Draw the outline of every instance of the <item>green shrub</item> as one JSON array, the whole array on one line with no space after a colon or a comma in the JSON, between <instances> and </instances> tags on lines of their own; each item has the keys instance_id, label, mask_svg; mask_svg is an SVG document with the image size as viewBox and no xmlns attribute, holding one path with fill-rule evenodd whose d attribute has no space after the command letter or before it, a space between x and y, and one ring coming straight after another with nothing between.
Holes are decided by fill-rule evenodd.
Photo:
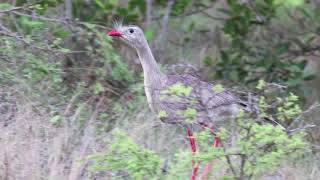
<instances>
[{"instance_id":1,"label":"green shrub","mask_svg":"<svg viewBox=\"0 0 320 180\"><path fill-rule=\"evenodd\" d=\"M160 157L154 152L150 150L139 147L132 139L128 137L125 133L118 130L114 130L113 134L114 136L113 143L107 146L106 152L98 154L94 154L88 157L92 162L91 170L96 171L103 171L107 170L111 171L117 175L121 176L121 172L128 173L131 178L138 179L143 179L147 177L149 179L159 173L160 169Z\"/></svg>"}]
</instances>

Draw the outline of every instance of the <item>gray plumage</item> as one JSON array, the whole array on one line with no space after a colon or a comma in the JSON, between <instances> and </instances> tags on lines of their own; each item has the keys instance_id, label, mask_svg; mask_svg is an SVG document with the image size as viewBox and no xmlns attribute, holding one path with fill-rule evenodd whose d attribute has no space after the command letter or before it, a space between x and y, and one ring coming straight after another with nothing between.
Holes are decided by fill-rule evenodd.
<instances>
[{"instance_id":1,"label":"gray plumage","mask_svg":"<svg viewBox=\"0 0 320 180\"><path fill-rule=\"evenodd\" d=\"M136 50L143 69L145 92L149 105L153 112L161 116L161 120L167 123L196 124L200 124L204 123L209 125L214 124L218 121L234 116L238 113L240 100L229 92L228 90L224 90L221 92L213 92L214 85L203 81L198 78L191 75L166 75L161 72L155 60L142 31L138 26L119 26L108 35L112 36L118 36ZM184 96L171 94L169 89L178 84L182 86L182 87L189 88L190 93L182 95ZM192 121L186 122L186 112L188 109L196 112L196 114Z\"/></svg>"}]
</instances>

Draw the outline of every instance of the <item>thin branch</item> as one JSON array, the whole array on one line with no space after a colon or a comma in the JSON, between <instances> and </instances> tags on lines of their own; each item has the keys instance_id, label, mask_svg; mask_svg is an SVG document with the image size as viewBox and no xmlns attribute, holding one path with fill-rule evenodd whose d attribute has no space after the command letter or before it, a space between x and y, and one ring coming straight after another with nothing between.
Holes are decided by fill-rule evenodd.
<instances>
[{"instance_id":1,"label":"thin branch","mask_svg":"<svg viewBox=\"0 0 320 180\"><path fill-rule=\"evenodd\" d=\"M32 15L21 13L22 12L13 11L12 13L17 15L31 18L36 19L37 19L45 21L55 22L65 24L67 24L67 20L65 19L56 19L50 18L39 16Z\"/></svg>"},{"instance_id":2,"label":"thin branch","mask_svg":"<svg viewBox=\"0 0 320 180\"><path fill-rule=\"evenodd\" d=\"M4 10L0 11L0 14L8 13L11 12L24 9L24 7L14 7Z\"/></svg>"},{"instance_id":3,"label":"thin branch","mask_svg":"<svg viewBox=\"0 0 320 180\"><path fill-rule=\"evenodd\" d=\"M230 158L229 156L225 156L226 160L227 160L227 164L228 164L234 176L235 178L237 174L235 168L234 168ZM225 154L226 152L225 148L222 142L220 142L223 150L224 152Z\"/></svg>"},{"instance_id":4,"label":"thin branch","mask_svg":"<svg viewBox=\"0 0 320 180\"><path fill-rule=\"evenodd\" d=\"M240 172L240 179L243 179L245 174L245 169L244 171L246 160L247 158L245 154L244 155L240 155L241 159Z\"/></svg>"},{"instance_id":5,"label":"thin branch","mask_svg":"<svg viewBox=\"0 0 320 180\"><path fill-rule=\"evenodd\" d=\"M19 41L24 43L25 44L31 44L21 36L17 35L19 34L14 33L11 31L6 27L0 23L0 30L3 30L1 31L0 32L0 34L5 35L3 36L13 37Z\"/></svg>"},{"instance_id":6,"label":"thin branch","mask_svg":"<svg viewBox=\"0 0 320 180\"><path fill-rule=\"evenodd\" d=\"M168 26L169 20L173 5L174 5L175 1L176 0L170 0L167 5L164 16L163 17L161 25L162 28L160 34L159 38L160 40L160 53L163 54L167 40L168 36ZM163 62L163 56L160 57L160 62Z\"/></svg>"},{"instance_id":7,"label":"thin branch","mask_svg":"<svg viewBox=\"0 0 320 180\"><path fill-rule=\"evenodd\" d=\"M51 18L40 16L33 15L22 13L15 10L18 10L26 7L16 7L18 8L14 8L9 11L10 10L6 10L5 12L9 12L19 16L22 16L34 19L36 19L44 21L54 22L64 24L70 24L70 20L67 18L59 19ZM109 27L108 27L98 24L93 24L97 27L105 29L113 29ZM80 22L72 22L83 25L87 22L83 22L79 21ZM1 10L0 12L2 12Z\"/></svg>"},{"instance_id":8,"label":"thin branch","mask_svg":"<svg viewBox=\"0 0 320 180\"><path fill-rule=\"evenodd\" d=\"M146 0L146 6L147 4L146 13L146 26L149 27L151 26L152 16L152 0Z\"/></svg>"},{"instance_id":9,"label":"thin branch","mask_svg":"<svg viewBox=\"0 0 320 180\"><path fill-rule=\"evenodd\" d=\"M302 127L290 130L287 130L288 135L289 134L292 134L298 131L304 130L308 128L312 128L317 126L313 124L308 124Z\"/></svg>"},{"instance_id":10,"label":"thin branch","mask_svg":"<svg viewBox=\"0 0 320 180\"><path fill-rule=\"evenodd\" d=\"M221 21L225 21L229 19L226 18L218 17L212 15L205 11L201 11L201 13L205 15L209 18L215 20Z\"/></svg>"},{"instance_id":11,"label":"thin branch","mask_svg":"<svg viewBox=\"0 0 320 180\"><path fill-rule=\"evenodd\" d=\"M319 109L320 108L320 104L319 103L315 103L311 105L308 109L304 111L297 117L293 120L291 124L288 128L289 129L296 123L306 114L316 109Z\"/></svg>"},{"instance_id":12,"label":"thin branch","mask_svg":"<svg viewBox=\"0 0 320 180\"><path fill-rule=\"evenodd\" d=\"M65 15L67 20L71 20L72 18L72 4L71 0L65 0Z\"/></svg>"}]
</instances>

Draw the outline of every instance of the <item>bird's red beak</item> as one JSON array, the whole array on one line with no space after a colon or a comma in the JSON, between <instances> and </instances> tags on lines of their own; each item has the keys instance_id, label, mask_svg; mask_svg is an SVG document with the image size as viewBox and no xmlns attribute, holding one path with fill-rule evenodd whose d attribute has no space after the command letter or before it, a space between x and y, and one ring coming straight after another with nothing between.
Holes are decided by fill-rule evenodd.
<instances>
[{"instance_id":1,"label":"bird's red beak","mask_svg":"<svg viewBox=\"0 0 320 180\"><path fill-rule=\"evenodd\" d=\"M111 31L107 33L107 35L112 36L120 36L124 35L115 29L111 30Z\"/></svg>"}]
</instances>

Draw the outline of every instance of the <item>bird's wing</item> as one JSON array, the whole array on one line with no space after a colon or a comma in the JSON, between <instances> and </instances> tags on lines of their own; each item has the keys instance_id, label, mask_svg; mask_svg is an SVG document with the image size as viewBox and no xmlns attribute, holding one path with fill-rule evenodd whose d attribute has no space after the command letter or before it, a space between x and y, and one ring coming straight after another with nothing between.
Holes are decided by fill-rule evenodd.
<instances>
[{"instance_id":1,"label":"bird's wing","mask_svg":"<svg viewBox=\"0 0 320 180\"><path fill-rule=\"evenodd\" d=\"M211 109L217 108L221 106L229 105L237 103L240 100L231 94L228 90L224 89L219 92L215 92L214 87L216 86L213 84L202 81L196 77L189 75L180 75L182 76L175 75L171 75L173 76L168 76L168 81L167 79L166 87L168 88L173 85L179 83L183 84L186 87L191 87L192 91L188 96L184 98L185 103L189 101L192 105L195 100L202 106L205 106L206 108Z\"/></svg>"},{"instance_id":2,"label":"bird's wing","mask_svg":"<svg viewBox=\"0 0 320 180\"><path fill-rule=\"evenodd\" d=\"M205 107L206 106L209 109L213 109L218 108L222 106L232 105L233 104L237 104L239 101L239 99L235 97L232 93L222 87L221 88L217 93L217 90L215 90L215 86L218 86L213 84L212 84L201 81L200 83L201 84L197 86L201 100L201 101Z\"/></svg>"}]
</instances>

